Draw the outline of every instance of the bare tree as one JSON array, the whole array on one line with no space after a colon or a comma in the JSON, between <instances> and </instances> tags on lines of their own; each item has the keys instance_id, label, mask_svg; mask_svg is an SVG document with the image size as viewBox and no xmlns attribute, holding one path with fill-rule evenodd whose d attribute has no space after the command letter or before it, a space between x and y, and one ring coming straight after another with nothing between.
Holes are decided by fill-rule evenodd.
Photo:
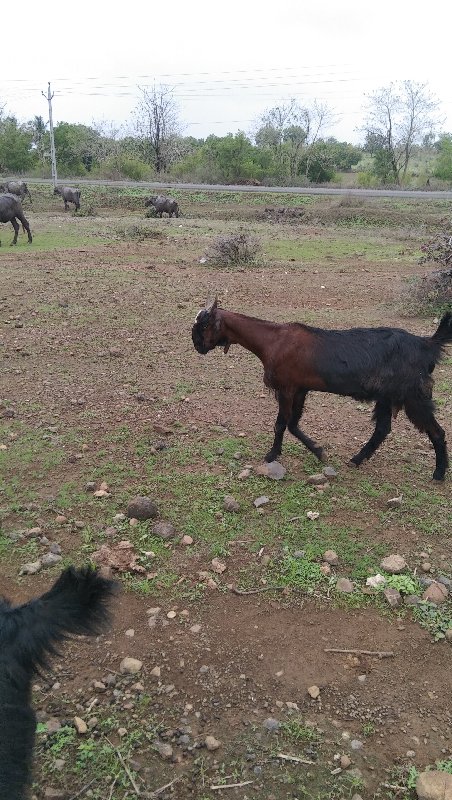
<instances>
[{"instance_id":1,"label":"bare tree","mask_svg":"<svg viewBox=\"0 0 452 800\"><path fill-rule=\"evenodd\" d=\"M429 91L427 85L411 81L405 81L391 84L368 96L368 116L364 129L367 143L371 144L375 155L380 154L379 162L387 167L395 183L399 185L406 175L408 166L415 146L422 143L425 137L431 134L440 121L437 115L439 103Z\"/></svg>"},{"instance_id":2,"label":"bare tree","mask_svg":"<svg viewBox=\"0 0 452 800\"><path fill-rule=\"evenodd\" d=\"M153 163L157 173L165 171L172 159L172 146L181 128L176 104L170 87L162 85L158 87L139 87L141 94L141 98L135 111L136 128L142 143L143 155L146 161Z\"/></svg>"},{"instance_id":3,"label":"bare tree","mask_svg":"<svg viewBox=\"0 0 452 800\"><path fill-rule=\"evenodd\" d=\"M283 102L264 113L258 122L259 127L254 137L257 145L270 148L282 173L287 171L291 178L295 178L301 157L318 139L322 131L331 121L332 115L327 106L316 102L311 106L302 106L292 97L288 102ZM309 168L309 158L306 167Z\"/></svg>"}]
</instances>

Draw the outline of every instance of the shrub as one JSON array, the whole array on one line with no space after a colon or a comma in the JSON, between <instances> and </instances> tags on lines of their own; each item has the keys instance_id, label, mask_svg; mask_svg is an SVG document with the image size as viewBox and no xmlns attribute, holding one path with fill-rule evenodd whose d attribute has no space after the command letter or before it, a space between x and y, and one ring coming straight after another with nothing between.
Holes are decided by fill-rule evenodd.
<instances>
[{"instance_id":1,"label":"shrub","mask_svg":"<svg viewBox=\"0 0 452 800\"><path fill-rule=\"evenodd\" d=\"M208 260L221 266L231 266L256 263L262 248L257 238L245 231L239 231L229 235L222 236L213 241L206 254Z\"/></svg>"},{"instance_id":2,"label":"shrub","mask_svg":"<svg viewBox=\"0 0 452 800\"><path fill-rule=\"evenodd\" d=\"M135 241L140 242L149 239L160 239L164 237L163 231L151 228L143 224L132 224L125 227L119 226L115 229L116 238L126 241Z\"/></svg>"}]
</instances>

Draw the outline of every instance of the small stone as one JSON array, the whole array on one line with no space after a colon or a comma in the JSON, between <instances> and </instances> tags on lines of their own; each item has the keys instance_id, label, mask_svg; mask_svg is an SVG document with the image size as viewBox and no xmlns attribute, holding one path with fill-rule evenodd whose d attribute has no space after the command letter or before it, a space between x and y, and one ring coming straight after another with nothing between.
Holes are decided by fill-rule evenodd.
<instances>
[{"instance_id":1,"label":"small stone","mask_svg":"<svg viewBox=\"0 0 452 800\"><path fill-rule=\"evenodd\" d=\"M405 605L410 606L414 606L418 605L421 600L420 596L414 595L406 595L408 596L404 596L403 600Z\"/></svg>"},{"instance_id":2,"label":"small stone","mask_svg":"<svg viewBox=\"0 0 452 800\"><path fill-rule=\"evenodd\" d=\"M94 492L96 489L96 483L91 481L85 484L85 490L89 492Z\"/></svg>"},{"instance_id":3,"label":"small stone","mask_svg":"<svg viewBox=\"0 0 452 800\"><path fill-rule=\"evenodd\" d=\"M56 789L52 787L46 787L44 794L44 798L48 800L61 800L66 797L66 792Z\"/></svg>"},{"instance_id":4,"label":"small stone","mask_svg":"<svg viewBox=\"0 0 452 800\"><path fill-rule=\"evenodd\" d=\"M106 686L104 682L96 680L94 680L93 683L93 688L97 691L102 693L106 690Z\"/></svg>"},{"instance_id":5,"label":"small stone","mask_svg":"<svg viewBox=\"0 0 452 800\"><path fill-rule=\"evenodd\" d=\"M445 632L445 636L446 640L452 643L452 628L448 628Z\"/></svg>"},{"instance_id":6,"label":"small stone","mask_svg":"<svg viewBox=\"0 0 452 800\"><path fill-rule=\"evenodd\" d=\"M62 556L49 551L48 553L44 554L41 559L41 563L42 567L49 567L53 566L62 560Z\"/></svg>"},{"instance_id":7,"label":"small stone","mask_svg":"<svg viewBox=\"0 0 452 800\"><path fill-rule=\"evenodd\" d=\"M238 512L240 508L239 504L232 495L226 495L224 498L223 506L226 511L231 512Z\"/></svg>"},{"instance_id":8,"label":"small stone","mask_svg":"<svg viewBox=\"0 0 452 800\"><path fill-rule=\"evenodd\" d=\"M255 470L256 474L275 480L279 480L283 479L286 473L286 468L281 465L277 460L272 462L266 463L257 466Z\"/></svg>"},{"instance_id":9,"label":"small stone","mask_svg":"<svg viewBox=\"0 0 452 800\"><path fill-rule=\"evenodd\" d=\"M331 575L332 569L331 571L331 566L327 563L322 563L320 566L320 571L321 571L323 575L327 576Z\"/></svg>"},{"instance_id":10,"label":"small stone","mask_svg":"<svg viewBox=\"0 0 452 800\"><path fill-rule=\"evenodd\" d=\"M339 562L339 558L337 554L334 550L328 550L324 552L323 557L323 561L327 562L329 565L336 566Z\"/></svg>"},{"instance_id":11,"label":"small stone","mask_svg":"<svg viewBox=\"0 0 452 800\"><path fill-rule=\"evenodd\" d=\"M421 570L422 568L423 572L430 572L432 568L432 566L430 562L423 562L421 565Z\"/></svg>"},{"instance_id":12,"label":"small stone","mask_svg":"<svg viewBox=\"0 0 452 800\"><path fill-rule=\"evenodd\" d=\"M61 722L55 717L51 717L46 723L47 733L51 734L55 733L60 730L61 726Z\"/></svg>"},{"instance_id":13,"label":"small stone","mask_svg":"<svg viewBox=\"0 0 452 800\"><path fill-rule=\"evenodd\" d=\"M137 496L130 501L127 507L126 513L129 518L134 518L142 521L157 517L158 515L158 509L156 504L149 498L145 496Z\"/></svg>"},{"instance_id":14,"label":"small stone","mask_svg":"<svg viewBox=\"0 0 452 800\"><path fill-rule=\"evenodd\" d=\"M211 562L212 567L214 571L218 574L222 574L226 569L227 568L225 564L221 562L218 558L214 558Z\"/></svg>"},{"instance_id":15,"label":"small stone","mask_svg":"<svg viewBox=\"0 0 452 800\"><path fill-rule=\"evenodd\" d=\"M61 555L62 550L60 545L56 542L51 542L49 548L50 553L56 554L57 555Z\"/></svg>"},{"instance_id":16,"label":"small stone","mask_svg":"<svg viewBox=\"0 0 452 800\"><path fill-rule=\"evenodd\" d=\"M158 753L164 760L168 760L172 758L173 754L173 749L171 745L167 743L158 741L154 742L154 746Z\"/></svg>"},{"instance_id":17,"label":"small stone","mask_svg":"<svg viewBox=\"0 0 452 800\"><path fill-rule=\"evenodd\" d=\"M263 723L263 727L268 731L272 733L278 731L280 726L280 725L279 721L273 718L267 718Z\"/></svg>"},{"instance_id":18,"label":"small stone","mask_svg":"<svg viewBox=\"0 0 452 800\"><path fill-rule=\"evenodd\" d=\"M42 532L42 529L39 527L33 527L27 531L27 535L30 536L40 536Z\"/></svg>"},{"instance_id":19,"label":"small stone","mask_svg":"<svg viewBox=\"0 0 452 800\"><path fill-rule=\"evenodd\" d=\"M190 627L190 631L195 634L199 633L201 629L201 625L199 624L194 624L194 625Z\"/></svg>"},{"instance_id":20,"label":"small stone","mask_svg":"<svg viewBox=\"0 0 452 800\"><path fill-rule=\"evenodd\" d=\"M318 698L320 694L320 690L318 686L314 685L313 685L308 688L308 693L312 699L316 699Z\"/></svg>"},{"instance_id":21,"label":"small stone","mask_svg":"<svg viewBox=\"0 0 452 800\"><path fill-rule=\"evenodd\" d=\"M319 512L310 510L306 512L306 517L312 521L313 521L319 518L320 514Z\"/></svg>"},{"instance_id":22,"label":"small stone","mask_svg":"<svg viewBox=\"0 0 452 800\"><path fill-rule=\"evenodd\" d=\"M118 513L114 515L113 520L114 522L118 523L122 522L126 520L126 515L122 513Z\"/></svg>"},{"instance_id":23,"label":"small stone","mask_svg":"<svg viewBox=\"0 0 452 800\"><path fill-rule=\"evenodd\" d=\"M109 526L103 532L106 537L113 537L117 535L118 531L117 527Z\"/></svg>"},{"instance_id":24,"label":"small stone","mask_svg":"<svg viewBox=\"0 0 452 800\"><path fill-rule=\"evenodd\" d=\"M54 764L55 769L59 771L61 771L64 767L66 763L66 759L55 759Z\"/></svg>"},{"instance_id":25,"label":"small stone","mask_svg":"<svg viewBox=\"0 0 452 800\"><path fill-rule=\"evenodd\" d=\"M151 670L150 674L154 677L160 678L161 674L161 668L160 666L156 666Z\"/></svg>"},{"instance_id":26,"label":"small stone","mask_svg":"<svg viewBox=\"0 0 452 800\"><path fill-rule=\"evenodd\" d=\"M19 575L25 575L29 574L30 575L35 574L42 569L42 565L41 560L38 560L34 562L29 562L22 566L19 572Z\"/></svg>"},{"instance_id":27,"label":"small stone","mask_svg":"<svg viewBox=\"0 0 452 800\"><path fill-rule=\"evenodd\" d=\"M452 774L437 770L430 770L420 774L417 779L416 784L416 789L418 800L451 800L452 796Z\"/></svg>"},{"instance_id":28,"label":"small stone","mask_svg":"<svg viewBox=\"0 0 452 800\"><path fill-rule=\"evenodd\" d=\"M67 518L63 515L57 515L55 519L55 522L58 524L63 524L67 522Z\"/></svg>"},{"instance_id":29,"label":"small stone","mask_svg":"<svg viewBox=\"0 0 452 800\"><path fill-rule=\"evenodd\" d=\"M134 629L127 629L125 632L125 636L130 637L128 638L133 638L135 634L135 633Z\"/></svg>"},{"instance_id":30,"label":"small stone","mask_svg":"<svg viewBox=\"0 0 452 800\"><path fill-rule=\"evenodd\" d=\"M100 489L94 492L94 497L99 498L105 498L110 497L110 493L108 491Z\"/></svg>"},{"instance_id":31,"label":"small stone","mask_svg":"<svg viewBox=\"0 0 452 800\"><path fill-rule=\"evenodd\" d=\"M173 619L177 616L177 612L173 610L169 611L166 615L168 619Z\"/></svg>"},{"instance_id":32,"label":"small stone","mask_svg":"<svg viewBox=\"0 0 452 800\"><path fill-rule=\"evenodd\" d=\"M269 497L265 496L260 496L253 501L253 505L257 508L259 508L264 505L268 503L269 503Z\"/></svg>"},{"instance_id":33,"label":"small stone","mask_svg":"<svg viewBox=\"0 0 452 800\"><path fill-rule=\"evenodd\" d=\"M88 729L88 727L85 721L81 718L77 716L75 717L74 718L74 725L76 729L78 734L82 735L87 733Z\"/></svg>"},{"instance_id":34,"label":"small stone","mask_svg":"<svg viewBox=\"0 0 452 800\"><path fill-rule=\"evenodd\" d=\"M325 483L327 479L326 475L323 473L318 473L311 475L306 479L306 483L310 485L320 485Z\"/></svg>"},{"instance_id":35,"label":"small stone","mask_svg":"<svg viewBox=\"0 0 452 800\"><path fill-rule=\"evenodd\" d=\"M376 575L368 577L366 580L366 586L376 589L377 588L384 585L386 582L386 578L378 573Z\"/></svg>"},{"instance_id":36,"label":"small stone","mask_svg":"<svg viewBox=\"0 0 452 800\"><path fill-rule=\"evenodd\" d=\"M212 752L220 748L221 744L221 742L211 735L207 735L205 739L205 744L208 750Z\"/></svg>"},{"instance_id":37,"label":"small stone","mask_svg":"<svg viewBox=\"0 0 452 800\"><path fill-rule=\"evenodd\" d=\"M121 674L136 674L141 670L142 666L142 661L130 657L126 657L121 661L120 666L120 670Z\"/></svg>"},{"instance_id":38,"label":"small stone","mask_svg":"<svg viewBox=\"0 0 452 800\"><path fill-rule=\"evenodd\" d=\"M181 543L186 546L189 546L193 544L193 539L192 537L188 535L184 535L181 540Z\"/></svg>"},{"instance_id":39,"label":"small stone","mask_svg":"<svg viewBox=\"0 0 452 800\"><path fill-rule=\"evenodd\" d=\"M160 614L161 608L159 607L150 607L152 608L148 608L146 612L148 616L158 616L159 612Z\"/></svg>"},{"instance_id":40,"label":"small stone","mask_svg":"<svg viewBox=\"0 0 452 800\"><path fill-rule=\"evenodd\" d=\"M400 606L402 603L402 597L399 591L394 588L387 588L383 590L383 594L385 598L389 605L393 608Z\"/></svg>"},{"instance_id":41,"label":"small stone","mask_svg":"<svg viewBox=\"0 0 452 800\"><path fill-rule=\"evenodd\" d=\"M449 592L452 588L452 581L451 579L446 577L446 576L441 575L437 578L437 582L445 586L448 590Z\"/></svg>"},{"instance_id":42,"label":"small stone","mask_svg":"<svg viewBox=\"0 0 452 800\"><path fill-rule=\"evenodd\" d=\"M243 480L249 477L251 473L251 469L247 468L244 468L238 475L238 479Z\"/></svg>"},{"instance_id":43,"label":"small stone","mask_svg":"<svg viewBox=\"0 0 452 800\"><path fill-rule=\"evenodd\" d=\"M271 561L271 557L267 554L263 554L261 558L261 563L264 567L268 566Z\"/></svg>"},{"instance_id":44,"label":"small stone","mask_svg":"<svg viewBox=\"0 0 452 800\"><path fill-rule=\"evenodd\" d=\"M323 470L323 474L328 478L332 478L337 477L338 473L337 472L334 468L330 466L326 466Z\"/></svg>"},{"instance_id":45,"label":"small stone","mask_svg":"<svg viewBox=\"0 0 452 800\"><path fill-rule=\"evenodd\" d=\"M435 604L440 604L446 601L448 596L448 591L446 587L442 584L434 581L428 587L425 591L422 596L423 600L426 600Z\"/></svg>"},{"instance_id":46,"label":"small stone","mask_svg":"<svg viewBox=\"0 0 452 800\"><path fill-rule=\"evenodd\" d=\"M340 765L342 769L346 769L351 765L351 761L350 757L346 754L345 754L340 757Z\"/></svg>"},{"instance_id":47,"label":"small stone","mask_svg":"<svg viewBox=\"0 0 452 800\"><path fill-rule=\"evenodd\" d=\"M402 502L402 496L399 496L388 499L387 503L387 507L390 508L397 508L401 506Z\"/></svg>"},{"instance_id":48,"label":"small stone","mask_svg":"<svg viewBox=\"0 0 452 800\"><path fill-rule=\"evenodd\" d=\"M359 740L355 739L352 739L350 745L353 751L354 750L358 750L362 749L363 745L363 742Z\"/></svg>"},{"instance_id":49,"label":"small stone","mask_svg":"<svg viewBox=\"0 0 452 800\"><path fill-rule=\"evenodd\" d=\"M127 729L123 727L119 727L117 731L119 737L122 738L126 735L127 735Z\"/></svg>"},{"instance_id":50,"label":"small stone","mask_svg":"<svg viewBox=\"0 0 452 800\"><path fill-rule=\"evenodd\" d=\"M401 556L397 554L393 554L385 558L381 562L380 567L386 572L393 574L400 574L406 569L407 565L405 559Z\"/></svg>"},{"instance_id":51,"label":"small stone","mask_svg":"<svg viewBox=\"0 0 452 800\"><path fill-rule=\"evenodd\" d=\"M159 521L161 522L156 522L153 526L153 533L157 536L162 539L167 540L174 537L176 533L174 526L169 522Z\"/></svg>"},{"instance_id":52,"label":"small stone","mask_svg":"<svg viewBox=\"0 0 452 800\"><path fill-rule=\"evenodd\" d=\"M336 590L342 593L352 593L354 590L354 586L353 582L346 578L339 578L336 584Z\"/></svg>"}]
</instances>

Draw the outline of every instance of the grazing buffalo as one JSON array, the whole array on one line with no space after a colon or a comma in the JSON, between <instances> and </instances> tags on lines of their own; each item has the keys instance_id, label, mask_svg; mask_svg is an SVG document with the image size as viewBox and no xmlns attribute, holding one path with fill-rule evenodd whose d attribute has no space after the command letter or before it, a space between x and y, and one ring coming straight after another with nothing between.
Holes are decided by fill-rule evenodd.
<instances>
[{"instance_id":1,"label":"grazing buffalo","mask_svg":"<svg viewBox=\"0 0 452 800\"><path fill-rule=\"evenodd\" d=\"M0 193L10 193L20 197L22 202L27 194L32 203L32 199L26 183L23 181L6 181L0 184Z\"/></svg>"},{"instance_id":2,"label":"grazing buffalo","mask_svg":"<svg viewBox=\"0 0 452 800\"><path fill-rule=\"evenodd\" d=\"M16 245L20 227L17 220L19 220L22 225L24 232L27 232L28 236L28 242L32 244L32 237L29 224L23 213L21 203L17 196L10 193L0 194L0 222L3 223L11 222L14 229L14 238L10 245Z\"/></svg>"},{"instance_id":3,"label":"grazing buffalo","mask_svg":"<svg viewBox=\"0 0 452 800\"><path fill-rule=\"evenodd\" d=\"M73 203L77 212L80 208L80 201L81 193L78 189L70 187L55 187L54 191L54 195L61 195L64 201L65 208L66 212L69 208L68 203Z\"/></svg>"},{"instance_id":4,"label":"grazing buffalo","mask_svg":"<svg viewBox=\"0 0 452 800\"><path fill-rule=\"evenodd\" d=\"M179 217L179 208L177 202L167 197L158 195L149 198L145 203L145 207L153 206L156 211L156 216L162 217L163 212L168 213L169 217L176 216L174 217Z\"/></svg>"}]
</instances>

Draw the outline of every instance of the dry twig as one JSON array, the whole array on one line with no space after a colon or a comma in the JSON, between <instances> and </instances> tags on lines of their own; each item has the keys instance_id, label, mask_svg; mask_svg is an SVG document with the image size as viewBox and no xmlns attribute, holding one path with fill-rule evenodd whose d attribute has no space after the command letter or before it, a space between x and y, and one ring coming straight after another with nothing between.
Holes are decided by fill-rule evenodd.
<instances>
[{"instance_id":1,"label":"dry twig","mask_svg":"<svg viewBox=\"0 0 452 800\"><path fill-rule=\"evenodd\" d=\"M338 653L347 654L362 655L375 656L381 658L385 658L394 657L394 651L375 651L356 649L325 648L323 652Z\"/></svg>"},{"instance_id":2,"label":"dry twig","mask_svg":"<svg viewBox=\"0 0 452 800\"><path fill-rule=\"evenodd\" d=\"M285 589L285 586L263 586L265 587L254 588L246 590L241 590L233 586L230 590L234 593L238 595L247 595L254 594L267 591L280 591Z\"/></svg>"},{"instance_id":3,"label":"dry twig","mask_svg":"<svg viewBox=\"0 0 452 800\"><path fill-rule=\"evenodd\" d=\"M249 785L254 783L254 781L252 780L242 782L238 783L218 785L214 785L210 786L210 790L217 790L237 788Z\"/></svg>"},{"instance_id":4,"label":"dry twig","mask_svg":"<svg viewBox=\"0 0 452 800\"><path fill-rule=\"evenodd\" d=\"M294 756L281 753L277 753L277 758L288 761L290 761L307 765L313 765L316 763L310 760L304 759Z\"/></svg>"}]
</instances>

